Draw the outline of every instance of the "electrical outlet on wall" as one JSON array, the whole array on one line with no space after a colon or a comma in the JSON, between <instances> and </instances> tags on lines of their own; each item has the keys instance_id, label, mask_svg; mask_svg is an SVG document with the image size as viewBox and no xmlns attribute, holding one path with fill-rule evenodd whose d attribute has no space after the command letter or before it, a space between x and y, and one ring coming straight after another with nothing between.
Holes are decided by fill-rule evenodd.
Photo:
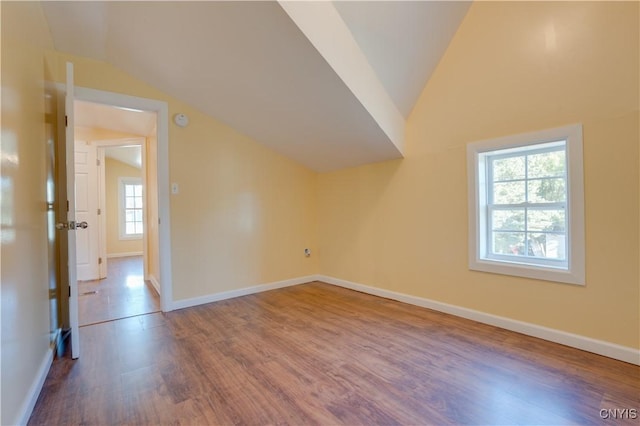
<instances>
[{"instance_id":1,"label":"electrical outlet on wall","mask_svg":"<svg viewBox=\"0 0 640 426\"><path fill-rule=\"evenodd\" d=\"M171 193L174 194L178 194L179 192L179 187L178 183L175 183L175 182L171 184Z\"/></svg>"}]
</instances>

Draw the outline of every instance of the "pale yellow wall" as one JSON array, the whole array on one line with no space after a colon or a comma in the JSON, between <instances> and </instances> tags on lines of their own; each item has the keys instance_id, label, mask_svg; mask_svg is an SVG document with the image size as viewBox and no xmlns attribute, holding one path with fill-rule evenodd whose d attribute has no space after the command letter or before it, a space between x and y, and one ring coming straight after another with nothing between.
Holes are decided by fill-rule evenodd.
<instances>
[{"instance_id":1,"label":"pale yellow wall","mask_svg":"<svg viewBox=\"0 0 640 426\"><path fill-rule=\"evenodd\" d=\"M21 3L1 2L1 11L2 108L1 123L1 164L2 184L1 207L2 222L0 295L1 303L1 318L0 423L4 425L22 421L20 412L29 389L36 379L38 370L46 358L50 340L50 318L49 314L46 201L45 182L47 142L45 136L44 109L44 84L45 76L44 49L50 48L52 44L40 5L32 2Z\"/></svg>"},{"instance_id":2,"label":"pale yellow wall","mask_svg":"<svg viewBox=\"0 0 640 426\"><path fill-rule=\"evenodd\" d=\"M76 84L80 86L150 98L168 102L170 117L179 112L190 116L190 126L181 129L170 123L169 132L170 181L179 183L180 193L170 198L171 219L173 300L178 300L318 273L317 254L307 258L302 254L305 247L316 249L316 174L259 144L218 121L105 63L51 51L47 57L55 67L56 80L63 81L65 61L70 60L74 63Z\"/></svg>"},{"instance_id":3,"label":"pale yellow wall","mask_svg":"<svg viewBox=\"0 0 640 426\"><path fill-rule=\"evenodd\" d=\"M142 179L142 173L141 169L136 168L117 160L110 158L105 158L105 183L106 213L106 240L107 256L120 254L137 253L142 254L143 250L143 242L142 238L134 240L121 240L119 230L119 178L138 178Z\"/></svg>"},{"instance_id":4,"label":"pale yellow wall","mask_svg":"<svg viewBox=\"0 0 640 426\"><path fill-rule=\"evenodd\" d=\"M639 348L639 289L638 200L639 188L638 3L489 2L474 3L407 122L406 159L367 166L321 175L318 184L320 270L323 274L545 326L630 347ZM468 271L466 144L477 140L549 128L577 122L584 124L584 149L586 216L586 287Z\"/></svg>"}]
</instances>

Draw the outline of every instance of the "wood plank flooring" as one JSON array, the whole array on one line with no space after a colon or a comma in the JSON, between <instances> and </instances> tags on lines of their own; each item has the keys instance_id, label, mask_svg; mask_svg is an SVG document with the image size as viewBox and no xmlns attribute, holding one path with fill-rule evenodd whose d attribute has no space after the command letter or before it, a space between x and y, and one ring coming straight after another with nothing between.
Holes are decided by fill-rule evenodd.
<instances>
[{"instance_id":1,"label":"wood plank flooring","mask_svg":"<svg viewBox=\"0 0 640 426\"><path fill-rule=\"evenodd\" d=\"M638 419L602 420L600 409L640 409L640 367L456 317L316 282L162 314L150 314L81 328L83 357L73 362L68 356L55 360L28 424L230 424L407 425L430 424L639 424Z\"/></svg>"},{"instance_id":2,"label":"wood plank flooring","mask_svg":"<svg viewBox=\"0 0 640 426\"><path fill-rule=\"evenodd\" d=\"M156 312L160 312L160 302L159 295L150 283L144 281L143 262L143 256L132 256L130 257L114 258L108 259L107 272L107 278L102 280L82 281L78 284L79 295L78 302L80 326Z\"/></svg>"}]
</instances>

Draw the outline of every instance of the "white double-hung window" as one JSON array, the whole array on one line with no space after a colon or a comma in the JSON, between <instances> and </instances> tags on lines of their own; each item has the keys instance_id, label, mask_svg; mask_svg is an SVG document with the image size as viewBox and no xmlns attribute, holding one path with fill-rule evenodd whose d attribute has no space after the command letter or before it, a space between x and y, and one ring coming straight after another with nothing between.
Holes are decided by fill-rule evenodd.
<instances>
[{"instance_id":1,"label":"white double-hung window","mask_svg":"<svg viewBox=\"0 0 640 426\"><path fill-rule=\"evenodd\" d=\"M468 145L469 200L469 268L475 270L584 285L584 232L582 150L582 129L580 124L548 130L477 142Z\"/></svg>"},{"instance_id":2,"label":"white double-hung window","mask_svg":"<svg viewBox=\"0 0 640 426\"><path fill-rule=\"evenodd\" d=\"M143 206L143 186L140 178L119 178L119 219L120 239L140 239L143 235L143 217L144 213Z\"/></svg>"}]
</instances>

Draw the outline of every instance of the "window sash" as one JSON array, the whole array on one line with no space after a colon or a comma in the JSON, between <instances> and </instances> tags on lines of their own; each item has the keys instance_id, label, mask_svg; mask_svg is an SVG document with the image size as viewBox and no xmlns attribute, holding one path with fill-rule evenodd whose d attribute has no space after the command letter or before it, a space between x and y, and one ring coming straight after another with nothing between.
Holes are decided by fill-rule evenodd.
<instances>
[{"instance_id":1,"label":"window sash","mask_svg":"<svg viewBox=\"0 0 640 426\"><path fill-rule=\"evenodd\" d=\"M140 178L119 178L119 238L122 240L135 239L139 239L143 237L144 229L144 207L143 186Z\"/></svg>"},{"instance_id":2,"label":"window sash","mask_svg":"<svg viewBox=\"0 0 640 426\"><path fill-rule=\"evenodd\" d=\"M541 148L521 148L506 150L485 156L486 166L486 186L484 191L486 195L485 214L485 251L487 259L506 261L515 263L566 269L568 265L568 254L569 242L567 204L568 191L567 172L567 156L566 141L562 140ZM564 258L557 259L534 255L530 255L531 234L551 234L564 236ZM529 202L529 182L546 180L550 179L562 179L564 183L564 201L548 202ZM564 152L564 169L562 174L552 174L540 176L529 177L529 157L552 152ZM528 213L532 210L564 210L564 231L531 230L528 223ZM524 234L524 254L515 254L511 255L495 252L494 245L496 232L519 234ZM495 183L524 182L524 201L519 203L495 203ZM511 179L494 179L495 162L501 160L511 158L524 158L524 176ZM496 229L493 222L493 212L503 210L523 211L524 229Z\"/></svg>"},{"instance_id":3,"label":"window sash","mask_svg":"<svg viewBox=\"0 0 640 426\"><path fill-rule=\"evenodd\" d=\"M142 215L142 184L124 183L124 190L125 206L130 205L134 207L125 207L124 212L124 223L125 227L124 232L126 236L135 236L143 234ZM129 212L132 213L133 220L129 220ZM132 228L133 232L129 232ZM137 219L138 216L141 219Z\"/></svg>"},{"instance_id":4,"label":"window sash","mask_svg":"<svg viewBox=\"0 0 640 426\"><path fill-rule=\"evenodd\" d=\"M505 260L518 263L525 263L545 265L562 268L566 268L568 261L569 236L568 227L568 221L566 213L564 219L564 230L543 230L531 229L528 225L528 208L522 208L524 224L523 229L508 229L496 228L493 223L493 211L503 209L488 209L485 240L486 246L486 259ZM530 246L531 238L528 237L534 234L541 234L563 236L564 258L555 258L529 254L533 250ZM494 248L494 233L517 234L524 234L524 254L508 254L496 252ZM543 209L546 210L563 210L561 209Z\"/></svg>"}]
</instances>

